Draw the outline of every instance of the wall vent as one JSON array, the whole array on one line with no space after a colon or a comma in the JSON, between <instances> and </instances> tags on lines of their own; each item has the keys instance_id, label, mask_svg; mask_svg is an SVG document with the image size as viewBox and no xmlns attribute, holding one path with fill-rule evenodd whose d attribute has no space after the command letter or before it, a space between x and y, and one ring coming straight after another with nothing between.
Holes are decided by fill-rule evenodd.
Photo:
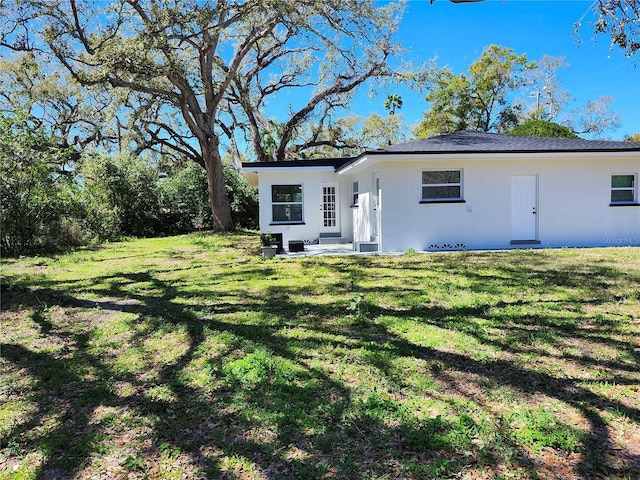
<instances>
[{"instance_id":1,"label":"wall vent","mask_svg":"<svg viewBox=\"0 0 640 480\"><path fill-rule=\"evenodd\" d=\"M433 243L428 245L427 250L430 251L444 251L465 250L467 246L463 243L441 243L439 244Z\"/></svg>"}]
</instances>

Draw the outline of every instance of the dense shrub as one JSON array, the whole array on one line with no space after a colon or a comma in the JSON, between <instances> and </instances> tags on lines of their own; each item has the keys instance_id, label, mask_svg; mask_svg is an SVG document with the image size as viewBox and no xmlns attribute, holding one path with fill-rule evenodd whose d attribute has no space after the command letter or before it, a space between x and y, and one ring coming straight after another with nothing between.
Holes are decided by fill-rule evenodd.
<instances>
[{"instance_id":1,"label":"dense shrub","mask_svg":"<svg viewBox=\"0 0 640 480\"><path fill-rule=\"evenodd\" d=\"M569 128L550 121L536 119L532 119L504 133L511 135L520 136L543 137L568 138L580 138Z\"/></svg>"},{"instance_id":2,"label":"dense shrub","mask_svg":"<svg viewBox=\"0 0 640 480\"><path fill-rule=\"evenodd\" d=\"M69 211L74 211L73 183L61 168L68 156L68 152L55 144L54 140L24 114L0 115L0 214L1 248L3 254L16 255L42 249L49 249L65 237L65 229L71 222L67 219Z\"/></svg>"},{"instance_id":3,"label":"dense shrub","mask_svg":"<svg viewBox=\"0 0 640 480\"><path fill-rule=\"evenodd\" d=\"M257 188L250 185L245 179L232 165L226 163L223 165L224 171L226 188L231 208L232 216L236 228L256 229L259 227L258 208L258 192Z\"/></svg>"},{"instance_id":4,"label":"dense shrub","mask_svg":"<svg viewBox=\"0 0 640 480\"><path fill-rule=\"evenodd\" d=\"M205 169L194 163L188 163L185 167L170 171L166 178L159 180L158 170L150 160L144 157L114 156L98 152L83 152L78 168L67 167L71 152L58 146L54 138L33 122L24 114L0 115L0 221L2 254L15 255L56 250L117 239L123 236L149 236L190 232L201 226L205 228L211 224L211 213ZM224 173L234 221L238 228L258 228L258 194L232 166L225 164Z\"/></svg>"},{"instance_id":5,"label":"dense shrub","mask_svg":"<svg viewBox=\"0 0 640 480\"><path fill-rule=\"evenodd\" d=\"M157 185L158 179L156 170L144 158L127 156L110 156L93 152L84 156L83 162L82 173L85 183L87 204L91 210L96 210L101 213L104 221L111 227L113 221L112 214L116 216L118 224L118 232L123 235L138 236L153 236L157 231L159 226L160 208Z\"/></svg>"},{"instance_id":6,"label":"dense shrub","mask_svg":"<svg viewBox=\"0 0 640 480\"><path fill-rule=\"evenodd\" d=\"M159 188L159 194L161 210L160 216L162 233L180 233L193 231L201 219L204 225L210 224L212 215L209 204L207 179L205 170L198 164L191 162L181 169L172 173L166 178L161 181Z\"/></svg>"},{"instance_id":7,"label":"dense shrub","mask_svg":"<svg viewBox=\"0 0 640 480\"><path fill-rule=\"evenodd\" d=\"M183 168L173 172L160 183L161 227L164 233L177 233L193 231L199 219L203 221L204 228L211 225L212 216L209 201L206 171L199 165L192 162ZM226 190L228 195L234 223L237 228L257 229L258 225L258 200L257 189L249 184L232 165L224 163L224 171Z\"/></svg>"}]
</instances>

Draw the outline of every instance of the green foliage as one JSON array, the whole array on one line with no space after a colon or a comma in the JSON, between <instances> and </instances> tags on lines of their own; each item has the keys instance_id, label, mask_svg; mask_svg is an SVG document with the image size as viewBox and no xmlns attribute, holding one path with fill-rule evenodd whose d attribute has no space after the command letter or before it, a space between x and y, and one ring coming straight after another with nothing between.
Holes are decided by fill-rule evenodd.
<instances>
[{"instance_id":1,"label":"green foliage","mask_svg":"<svg viewBox=\"0 0 640 480\"><path fill-rule=\"evenodd\" d=\"M117 216L119 233L124 235L141 236L151 236L156 232L160 211L157 186L157 173L144 158L125 156L111 157L105 154L99 154L94 152L85 155L82 172L92 205L103 204L105 221L110 225L114 222L111 215L114 211Z\"/></svg>"},{"instance_id":2,"label":"green foliage","mask_svg":"<svg viewBox=\"0 0 640 480\"><path fill-rule=\"evenodd\" d=\"M212 214L209 199L207 178L205 170L198 164L191 162L182 168L171 171L168 176L160 182L159 188L160 216L160 230L164 233L174 234L192 232L195 226L201 220L205 228L212 226ZM232 216L236 228L258 229L258 195L257 188L250 185L238 171L229 162L223 162L223 168L226 192L229 199Z\"/></svg>"},{"instance_id":3,"label":"green foliage","mask_svg":"<svg viewBox=\"0 0 640 480\"><path fill-rule=\"evenodd\" d=\"M194 225L201 219L204 226L211 224L211 209L209 205L207 179L205 170L198 164L191 162L183 168L172 173L160 182L159 191L161 210L161 229L166 233L183 233L193 231Z\"/></svg>"},{"instance_id":4,"label":"green foliage","mask_svg":"<svg viewBox=\"0 0 640 480\"><path fill-rule=\"evenodd\" d=\"M257 229L259 224L258 213L258 191L256 187L249 185L245 178L229 163L224 163L223 168L225 179L225 184L227 195L229 199L233 221L236 228Z\"/></svg>"},{"instance_id":5,"label":"green foliage","mask_svg":"<svg viewBox=\"0 0 640 480\"><path fill-rule=\"evenodd\" d=\"M93 185L86 185L78 191L78 201L81 207L78 213L78 217L92 237L92 241L98 243L105 241L113 241L118 239L121 235L120 228L119 207L105 200L100 187Z\"/></svg>"},{"instance_id":6,"label":"green foliage","mask_svg":"<svg viewBox=\"0 0 640 480\"><path fill-rule=\"evenodd\" d=\"M395 115L396 109L402 109L403 101L400 95L395 93L388 96L384 103L385 109L389 111L389 115Z\"/></svg>"},{"instance_id":7,"label":"green foliage","mask_svg":"<svg viewBox=\"0 0 640 480\"><path fill-rule=\"evenodd\" d=\"M406 140L406 133L408 128L402 115L390 115L386 117L382 117L374 113L363 120L360 144L362 148L381 148L400 143Z\"/></svg>"},{"instance_id":8,"label":"green foliage","mask_svg":"<svg viewBox=\"0 0 640 480\"><path fill-rule=\"evenodd\" d=\"M291 150L300 151L305 144L316 144L317 138L306 138L298 145L297 138L311 119L329 116L337 105L346 106L357 90L371 79L398 78L402 74L389 61L401 51L393 38L403 9L394 3L381 6L374 2L300 2L295 0L214 2L161 0L149 3L79 0L70 8L63 2L42 2L38 0L19 1L20 8L0 2L0 8L6 23L42 33L29 38L29 46L52 62L51 70L60 67L84 88L109 85L108 96L114 91L122 92L123 117L134 120L122 137L120 129L113 136L122 148L132 140L139 149L171 150L175 155L183 155L215 172L208 180L217 182L209 189L214 231L230 231L234 224L232 211L222 183L221 146L227 143L236 147L245 140L260 161L269 158L284 159ZM269 102L282 92L314 90L306 105L297 106L279 126L270 130L262 113ZM137 218L130 219L127 211L119 211L123 227L128 233L148 234ZM235 209L236 226L253 222L245 205L236 204ZM16 51L22 50L23 35L13 34L2 39L5 44ZM118 127L127 123L118 118Z\"/></svg>"},{"instance_id":9,"label":"green foliage","mask_svg":"<svg viewBox=\"0 0 640 480\"><path fill-rule=\"evenodd\" d=\"M510 103L509 95L525 83L522 73L533 68L535 64L529 62L524 54L516 55L513 49L492 45L483 51L481 57L470 66L467 73L457 75L449 69L445 68L435 71L429 93L426 98L430 105L430 110L425 112L423 120L413 131L418 138L423 138L437 134L463 130L502 131L517 122L518 108Z\"/></svg>"},{"instance_id":10,"label":"green foliage","mask_svg":"<svg viewBox=\"0 0 640 480\"><path fill-rule=\"evenodd\" d=\"M180 456L181 452L180 449L174 446L168 442L163 442L158 448L158 449L164 457L174 459Z\"/></svg>"},{"instance_id":11,"label":"green foliage","mask_svg":"<svg viewBox=\"0 0 640 480\"><path fill-rule=\"evenodd\" d=\"M64 239L64 228L68 223L66 217L73 201L73 188L67 176L62 173L62 166L66 160L68 152L58 147L53 140L38 126L33 124L26 115L19 113L0 116L0 177L2 186L0 195L0 213L1 245L3 254L21 254L47 247Z\"/></svg>"},{"instance_id":12,"label":"green foliage","mask_svg":"<svg viewBox=\"0 0 640 480\"><path fill-rule=\"evenodd\" d=\"M409 447L415 450L425 450L429 449L450 451L463 450L470 448L472 439L478 434L478 426L471 416L463 414L456 421L448 420L439 415L433 418L428 418L420 420L414 418L405 424L401 429L404 441Z\"/></svg>"},{"instance_id":13,"label":"green foliage","mask_svg":"<svg viewBox=\"0 0 640 480\"><path fill-rule=\"evenodd\" d=\"M520 136L543 137L568 138L579 138L572 130L567 127L560 125L556 123L538 119L532 119L504 133L509 135Z\"/></svg>"},{"instance_id":14,"label":"green foliage","mask_svg":"<svg viewBox=\"0 0 640 480\"><path fill-rule=\"evenodd\" d=\"M426 98L431 107L424 115L423 119L414 129L414 135L419 138L425 138L436 134L466 130L471 127L468 118L470 110L470 86L468 78L464 74L457 76L447 67L436 72L432 88Z\"/></svg>"},{"instance_id":15,"label":"green foliage","mask_svg":"<svg viewBox=\"0 0 640 480\"><path fill-rule=\"evenodd\" d=\"M367 296L360 292L355 292L352 296L346 310L352 314L356 322L364 322L373 318L377 307L374 304Z\"/></svg>"},{"instance_id":16,"label":"green foliage","mask_svg":"<svg viewBox=\"0 0 640 480\"><path fill-rule=\"evenodd\" d=\"M261 233L260 236L261 245L264 246L270 246L275 245L277 241L275 237L270 233Z\"/></svg>"},{"instance_id":17,"label":"green foliage","mask_svg":"<svg viewBox=\"0 0 640 480\"><path fill-rule=\"evenodd\" d=\"M253 390L266 385L277 383L286 383L294 378L292 370L282 358L277 357L262 349L259 349L254 352L247 355L239 359L231 361L224 365L223 370L228 382L232 385L239 385L246 389Z\"/></svg>"},{"instance_id":18,"label":"green foliage","mask_svg":"<svg viewBox=\"0 0 640 480\"><path fill-rule=\"evenodd\" d=\"M150 236L191 232L198 226L206 227L212 225L206 173L202 167L192 162L180 169L173 169L163 181L158 180L158 169L147 157L112 156L104 152L88 151L83 154L78 170L65 170L70 151L59 147L51 136L33 122L27 114L19 113L0 117L0 149L2 254L14 255L53 250L115 240L123 236ZM241 228L256 229L258 224L258 206L257 189L253 187L230 165L225 170L226 186L236 225Z\"/></svg>"},{"instance_id":19,"label":"green foliage","mask_svg":"<svg viewBox=\"0 0 640 480\"><path fill-rule=\"evenodd\" d=\"M0 84L3 90L0 100L0 111L16 111L22 108L62 145L74 145L77 151L91 146L95 147L123 139L121 135L116 134L116 123L114 119L117 109L122 106L123 100L121 92L104 84L81 87L70 75L51 67L50 59L40 51L33 50L0 57ZM118 128L125 129L124 118L120 118Z\"/></svg>"},{"instance_id":20,"label":"green foliage","mask_svg":"<svg viewBox=\"0 0 640 480\"><path fill-rule=\"evenodd\" d=\"M128 455L124 462L124 466L129 470L134 471L142 471L144 468L144 457L139 454L135 455Z\"/></svg>"}]
</instances>

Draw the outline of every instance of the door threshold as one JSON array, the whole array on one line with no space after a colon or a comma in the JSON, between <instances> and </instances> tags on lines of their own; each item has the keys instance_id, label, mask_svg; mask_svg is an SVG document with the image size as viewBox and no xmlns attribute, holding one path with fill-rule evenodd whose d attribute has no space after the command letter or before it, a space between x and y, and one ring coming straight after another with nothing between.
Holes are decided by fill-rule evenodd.
<instances>
[{"instance_id":1,"label":"door threshold","mask_svg":"<svg viewBox=\"0 0 640 480\"><path fill-rule=\"evenodd\" d=\"M540 245L542 241L536 240L511 240L509 245Z\"/></svg>"}]
</instances>

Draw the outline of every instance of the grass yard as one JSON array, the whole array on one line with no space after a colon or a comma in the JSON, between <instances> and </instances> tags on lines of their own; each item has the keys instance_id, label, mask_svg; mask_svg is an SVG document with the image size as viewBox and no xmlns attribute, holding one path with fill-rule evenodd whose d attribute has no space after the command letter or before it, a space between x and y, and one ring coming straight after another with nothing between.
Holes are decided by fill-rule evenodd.
<instances>
[{"instance_id":1,"label":"grass yard","mask_svg":"<svg viewBox=\"0 0 640 480\"><path fill-rule=\"evenodd\" d=\"M0 479L107 479L327 479L640 479L640 248L534 250L261 260L256 236L196 234L182 237L131 241L59 256L2 260L2 308L0 322Z\"/></svg>"}]
</instances>

